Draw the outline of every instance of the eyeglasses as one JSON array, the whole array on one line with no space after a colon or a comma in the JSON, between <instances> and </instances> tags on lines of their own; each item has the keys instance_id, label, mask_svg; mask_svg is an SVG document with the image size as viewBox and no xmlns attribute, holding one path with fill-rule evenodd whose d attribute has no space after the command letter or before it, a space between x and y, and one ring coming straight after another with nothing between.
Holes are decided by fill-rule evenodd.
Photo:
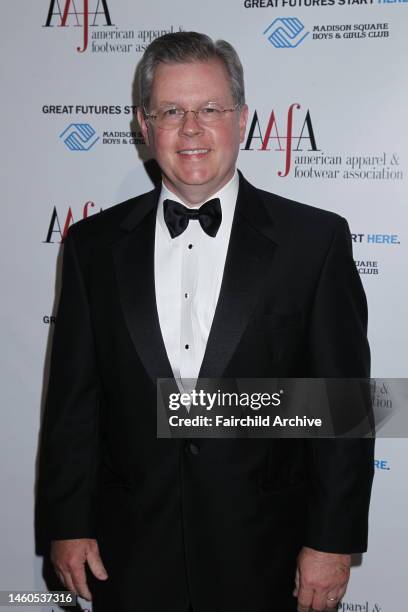
<instances>
[{"instance_id":1,"label":"eyeglasses","mask_svg":"<svg viewBox=\"0 0 408 612\"><path fill-rule=\"evenodd\" d=\"M233 112L240 106L237 104L232 108L223 109L215 105L207 105L195 110L188 110L178 107L173 107L166 109L161 109L153 113L149 113L143 108L145 117L153 124L162 129L174 129L180 127L184 122L188 113L192 112L195 116L197 122L202 125L215 125L221 123L227 112Z\"/></svg>"}]
</instances>

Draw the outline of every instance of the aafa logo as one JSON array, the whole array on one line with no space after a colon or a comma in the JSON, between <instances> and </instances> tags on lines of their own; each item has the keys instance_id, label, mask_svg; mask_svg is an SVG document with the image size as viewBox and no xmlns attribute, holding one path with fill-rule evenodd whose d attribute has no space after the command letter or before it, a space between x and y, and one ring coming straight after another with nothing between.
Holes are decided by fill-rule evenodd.
<instances>
[{"instance_id":1,"label":"aafa logo","mask_svg":"<svg viewBox=\"0 0 408 612\"><path fill-rule=\"evenodd\" d=\"M91 125L86 123L71 123L60 135L60 137L70 151L87 151L91 149L99 139Z\"/></svg>"},{"instance_id":2,"label":"aafa logo","mask_svg":"<svg viewBox=\"0 0 408 612\"><path fill-rule=\"evenodd\" d=\"M292 151L303 151L303 142L307 141L308 151L318 151L312 123L310 111L307 111L300 129L299 135L295 136L293 132L294 110L302 108L300 104L294 103L288 108L286 131L285 135L279 130L274 109L271 113L264 133L263 132L259 120L257 111L255 110L253 115L245 145L242 150L253 150L253 141L258 141L259 144L258 151L271 151L270 140L274 141L276 144L274 151L285 152L285 170L277 172L278 176L285 177L289 174L291 167L292 155Z\"/></svg>"},{"instance_id":3,"label":"aafa logo","mask_svg":"<svg viewBox=\"0 0 408 612\"><path fill-rule=\"evenodd\" d=\"M297 48L310 32L304 32L305 27L299 19L295 18L276 18L263 33L265 36L269 31L268 40L275 48Z\"/></svg>"},{"instance_id":4,"label":"aafa logo","mask_svg":"<svg viewBox=\"0 0 408 612\"><path fill-rule=\"evenodd\" d=\"M59 243L63 243L66 237L69 227L75 222L72 211L71 206L68 209L63 226L61 226L56 207L54 206L45 240L42 242L45 243L52 244L56 242ZM83 220L89 216L89 208L95 208L95 203L91 201L88 201L83 205L82 216ZM57 241L52 240L57 236ZM99 212L103 211L101 207Z\"/></svg>"},{"instance_id":5,"label":"aafa logo","mask_svg":"<svg viewBox=\"0 0 408 612\"><path fill-rule=\"evenodd\" d=\"M112 26L107 0L50 0L50 4L46 21L43 27L66 27L71 26L83 28L83 47L77 47L77 51L83 53L88 49L89 27L93 27L102 25L107 26ZM90 3L93 10L90 10Z\"/></svg>"}]
</instances>

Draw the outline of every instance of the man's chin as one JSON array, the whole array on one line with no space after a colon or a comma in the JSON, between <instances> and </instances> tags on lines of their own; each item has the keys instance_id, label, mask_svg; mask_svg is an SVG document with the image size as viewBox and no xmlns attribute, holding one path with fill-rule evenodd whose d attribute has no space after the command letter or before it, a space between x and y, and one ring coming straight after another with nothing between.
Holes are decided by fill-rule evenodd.
<instances>
[{"instance_id":1,"label":"man's chin","mask_svg":"<svg viewBox=\"0 0 408 612\"><path fill-rule=\"evenodd\" d=\"M205 188L207 185L210 189L213 184L217 184L213 177L211 177L206 174L202 173L181 173L173 178L163 175L163 180L165 184L169 189L173 190L175 189L179 191L189 187L191 189L198 188L196 189Z\"/></svg>"},{"instance_id":2,"label":"man's chin","mask_svg":"<svg viewBox=\"0 0 408 612\"><path fill-rule=\"evenodd\" d=\"M193 173L181 173L179 177L177 177L179 186L184 186L182 185L194 187L195 186L199 187L201 186L210 185L215 182L216 182L214 178L207 173L203 172L195 172Z\"/></svg>"}]
</instances>

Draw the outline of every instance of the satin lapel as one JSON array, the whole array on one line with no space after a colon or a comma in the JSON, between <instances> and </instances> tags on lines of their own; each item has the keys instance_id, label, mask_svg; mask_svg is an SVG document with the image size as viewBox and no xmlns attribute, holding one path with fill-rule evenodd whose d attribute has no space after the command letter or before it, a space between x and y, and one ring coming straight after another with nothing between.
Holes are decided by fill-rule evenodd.
<instances>
[{"instance_id":1,"label":"satin lapel","mask_svg":"<svg viewBox=\"0 0 408 612\"><path fill-rule=\"evenodd\" d=\"M257 192L240 174L240 185L220 293L199 376L201 378L222 377L225 370L244 332L264 284L265 275L270 273L273 257L278 246L271 218Z\"/></svg>"},{"instance_id":2,"label":"satin lapel","mask_svg":"<svg viewBox=\"0 0 408 612\"><path fill-rule=\"evenodd\" d=\"M156 378L169 378L173 376L160 328L156 302L154 278L154 252L156 213L158 189L144 196L135 206L135 210L123 221L121 227L127 232L113 246L113 253L121 304L129 332L139 356L148 374L156 385Z\"/></svg>"}]
</instances>

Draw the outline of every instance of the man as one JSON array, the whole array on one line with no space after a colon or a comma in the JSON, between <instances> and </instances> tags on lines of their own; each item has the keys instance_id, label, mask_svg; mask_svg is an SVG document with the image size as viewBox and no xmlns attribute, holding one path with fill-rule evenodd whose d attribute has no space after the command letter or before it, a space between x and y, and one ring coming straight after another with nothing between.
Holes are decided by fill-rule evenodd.
<instances>
[{"instance_id":1,"label":"man","mask_svg":"<svg viewBox=\"0 0 408 612\"><path fill-rule=\"evenodd\" d=\"M64 585L90 600L92 591L95 609L122 612L280 612L334 609L345 591L349 575L350 554L366 550L368 508L373 468L372 440L156 439L156 378L265 377L366 377L369 371L365 297L353 262L347 223L341 217L253 188L234 167L247 123L242 67L234 49L224 41L213 42L203 34L183 32L163 36L150 44L139 67L141 104L137 114L144 138L163 175L161 187L72 226L65 241L62 291L55 332L42 453L42 491L47 506L52 561Z\"/></svg>"}]
</instances>

